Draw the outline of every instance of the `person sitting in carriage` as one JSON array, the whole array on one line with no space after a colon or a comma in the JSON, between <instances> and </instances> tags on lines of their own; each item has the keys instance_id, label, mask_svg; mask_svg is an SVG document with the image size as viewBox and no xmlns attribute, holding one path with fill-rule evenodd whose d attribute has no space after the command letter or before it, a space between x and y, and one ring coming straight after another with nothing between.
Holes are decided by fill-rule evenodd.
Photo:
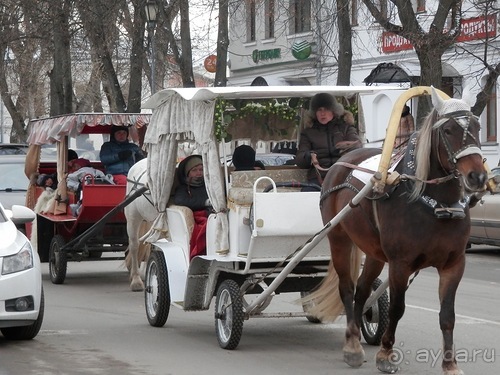
<instances>
[{"instance_id":1,"label":"person sitting in carriage","mask_svg":"<svg viewBox=\"0 0 500 375\"><path fill-rule=\"evenodd\" d=\"M76 158L78 159L73 159L68 162L68 173L66 181L68 189L74 192L77 199L76 203L70 205L73 216L79 216L83 198L82 193L82 184L86 178L91 177L96 184L98 180L101 183L114 184L113 179L111 175L107 176L100 170L93 168L89 160L84 158Z\"/></svg>"},{"instance_id":2,"label":"person sitting in carriage","mask_svg":"<svg viewBox=\"0 0 500 375\"><path fill-rule=\"evenodd\" d=\"M113 175L114 181L117 184L126 184L126 177L131 166L135 164L138 161L144 158L144 155L140 148L134 143L130 142L128 138L129 134L128 128L124 126L113 126L111 127L110 141L106 142L101 146L100 155L100 159L105 168L105 173Z\"/></svg>"},{"instance_id":3,"label":"person sitting in carriage","mask_svg":"<svg viewBox=\"0 0 500 375\"><path fill-rule=\"evenodd\" d=\"M193 212L195 224L191 238L190 247L190 259L197 255L202 255L206 254L206 226L208 216L212 209L205 185L203 173L203 163L201 155L191 155L184 159L178 166L177 173L179 184L175 191L173 198L174 204L190 208Z\"/></svg>"},{"instance_id":4,"label":"person sitting in carriage","mask_svg":"<svg viewBox=\"0 0 500 375\"><path fill-rule=\"evenodd\" d=\"M236 171L261 170L265 170L264 164L260 161L256 161L256 153L254 149L248 145L241 145L236 147L233 153L232 158L232 162Z\"/></svg>"},{"instance_id":5,"label":"person sitting in carriage","mask_svg":"<svg viewBox=\"0 0 500 375\"><path fill-rule=\"evenodd\" d=\"M300 140L296 157L296 164L301 168L309 169L308 176L308 181L310 184L321 185L327 171L344 153L356 148L362 147L362 141L358 134L354 124L354 118L351 112L345 110L343 106L331 95L327 93L319 93L312 97L310 104L310 109L308 115L311 121L306 121L306 127L301 133ZM311 191L317 190L309 187L304 187L301 191Z\"/></svg>"}]
</instances>

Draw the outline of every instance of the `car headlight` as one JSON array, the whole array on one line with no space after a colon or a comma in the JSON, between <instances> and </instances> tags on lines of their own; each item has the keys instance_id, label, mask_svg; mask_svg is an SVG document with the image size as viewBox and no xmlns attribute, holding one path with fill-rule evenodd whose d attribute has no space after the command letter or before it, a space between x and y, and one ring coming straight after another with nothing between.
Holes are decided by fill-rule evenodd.
<instances>
[{"instance_id":1,"label":"car headlight","mask_svg":"<svg viewBox=\"0 0 500 375\"><path fill-rule=\"evenodd\" d=\"M2 271L2 275L4 275L22 271L28 269L33 268L34 261L33 258L33 252L32 247L29 241L27 241L18 253L14 255L5 257L3 258Z\"/></svg>"}]
</instances>

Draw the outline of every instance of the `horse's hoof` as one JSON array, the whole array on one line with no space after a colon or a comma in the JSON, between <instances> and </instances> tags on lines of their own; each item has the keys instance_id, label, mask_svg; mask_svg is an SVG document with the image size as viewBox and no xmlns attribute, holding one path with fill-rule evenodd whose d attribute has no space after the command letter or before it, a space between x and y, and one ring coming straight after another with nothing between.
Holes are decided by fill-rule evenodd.
<instances>
[{"instance_id":1,"label":"horse's hoof","mask_svg":"<svg viewBox=\"0 0 500 375\"><path fill-rule=\"evenodd\" d=\"M362 352L350 352L344 351L344 362L350 366L351 367L356 367L354 368L360 367L363 363L365 358L365 354L363 350L360 351Z\"/></svg>"},{"instance_id":2,"label":"horse's hoof","mask_svg":"<svg viewBox=\"0 0 500 375\"><path fill-rule=\"evenodd\" d=\"M388 373L392 374L398 372L400 368L397 365L386 359L379 359L377 358L376 362L376 366L378 370L384 373Z\"/></svg>"},{"instance_id":3,"label":"horse's hoof","mask_svg":"<svg viewBox=\"0 0 500 375\"><path fill-rule=\"evenodd\" d=\"M144 285L141 281L141 283L131 283L130 287L133 292L140 292L144 290Z\"/></svg>"},{"instance_id":4,"label":"horse's hoof","mask_svg":"<svg viewBox=\"0 0 500 375\"><path fill-rule=\"evenodd\" d=\"M458 369L454 369L452 370L443 370L443 375L464 375L464 372L462 370Z\"/></svg>"}]
</instances>

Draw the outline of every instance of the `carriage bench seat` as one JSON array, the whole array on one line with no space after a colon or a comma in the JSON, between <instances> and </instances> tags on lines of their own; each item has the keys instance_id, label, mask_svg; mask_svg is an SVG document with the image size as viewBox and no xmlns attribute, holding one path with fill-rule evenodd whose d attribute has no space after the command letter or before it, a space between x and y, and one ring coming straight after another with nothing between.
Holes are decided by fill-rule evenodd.
<instances>
[{"instance_id":1,"label":"carriage bench seat","mask_svg":"<svg viewBox=\"0 0 500 375\"><path fill-rule=\"evenodd\" d=\"M234 204L245 206L249 206L252 204L253 196L253 186L256 180L261 177L264 176L270 177L275 183L286 182L294 182L298 183L307 181L307 169L289 168L282 169L261 170L243 171L233 171L231 174L231 187L229 190L228 201L230 206ZM269 184L269 180L261 181L257 186L258 191L263 191ZM278 188L279 191L298 191L300 188Z\"/></svg>"},{"instance_id":2,"label":"carriage bench seat","mask_svg":"<svg viewBox=\"0 0 500 375\"><path fill-rule=\"evenodd\" d=\"M78 217L79 222L95 222L100 219L125 200L126 190L126 185L117 185L84 183L82 186L82 205L80 213ZM125 223L126 221L123 210L119 210L108 222Z\"/></svg>"},{"instance_id":3,"label":"carriage bench seat","mask_svg":"<svg viewBox=\"0 0 500 375\"><path fill-rule=\"evenodd\" d=\"M260 192L255 192L251 220L251 236L247 254L239 254L247 257L247 263L270 260L282 260L292 253L323 228L319 205L320 192ZM329 259L330 253L328 241L325 237L306 257L310 259Z\"/></svg>"},{"instance_id":4,"label":"carriage bench seat","mask_svg":"<svg viewBox=\"0 0 500 375\"><path fill-rule=\"evenodd\" d=\"M169 241L179 244L182 248L187 250L187 255L189 259L190 241L194 226L194 216L192 210L185 206L173 205L174 204L167 206L167 219L169 227Z\"/></svg>"}]
</instances>

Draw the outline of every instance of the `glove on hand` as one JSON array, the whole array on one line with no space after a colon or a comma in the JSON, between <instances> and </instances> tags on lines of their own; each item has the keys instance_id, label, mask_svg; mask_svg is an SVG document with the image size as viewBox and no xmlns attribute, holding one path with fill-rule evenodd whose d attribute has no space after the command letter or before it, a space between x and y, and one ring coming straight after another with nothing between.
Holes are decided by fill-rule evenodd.
<instances>
[{"instance_id":1,"label":"glove on hand","mask_svg":"<svg viewBox=\"0 0 500 375\"><path fill-rule=\"evenodd\" d=\"M118 153L118 158L123 161L124 161L131 157L132 155L132 151L130 150L124 150L119 152Z\"/></svg>"}]
</instances>

